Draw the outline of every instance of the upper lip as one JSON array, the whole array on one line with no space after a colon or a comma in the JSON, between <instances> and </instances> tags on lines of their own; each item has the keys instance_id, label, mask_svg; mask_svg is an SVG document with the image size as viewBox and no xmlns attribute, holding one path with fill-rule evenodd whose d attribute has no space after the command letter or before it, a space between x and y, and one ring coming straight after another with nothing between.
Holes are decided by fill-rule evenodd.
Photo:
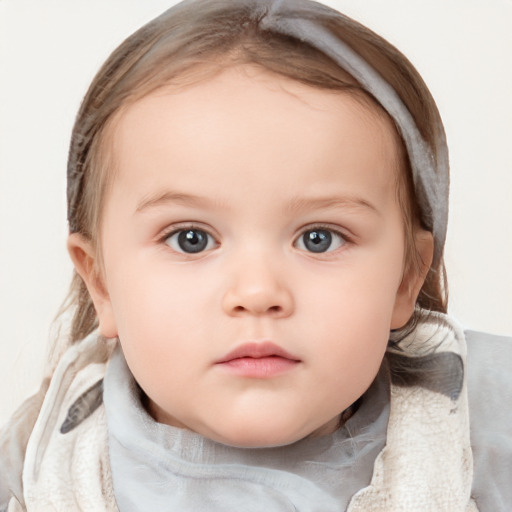
<instances>
[{"instance_id":1,"label":"upper lip","mask_svg":"<svg viewBox=\"0 0 512 512\"><path fill-rule=\"evenodd\" d=\"M280 357L296 361L300 361L299 358L289 353L278 345L269 341L263 342L248 342L238 346L215 363L224 363L235 359L247 357L252 358L260 358L274 356Z\"/></svg>"}]
</instances>

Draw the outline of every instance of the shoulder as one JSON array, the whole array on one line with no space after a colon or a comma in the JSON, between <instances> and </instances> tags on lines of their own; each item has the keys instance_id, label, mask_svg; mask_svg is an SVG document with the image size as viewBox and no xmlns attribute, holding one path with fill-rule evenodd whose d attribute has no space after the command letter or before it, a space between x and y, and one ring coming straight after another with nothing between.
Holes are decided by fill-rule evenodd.
<instances>
[{"instance_id":1,"label":"shoulder","mask_svg":"<svg viewBox=\"0 0 512 512\"><path fill-rule=\"evenodd\" d=\"M85 442L84 429L75 428L87 419L100 407L102 400L102 380L113 344L92 333L89 337L69 347L64 353L50 378L45 379L39 393L25 402L0 433L0 511L4 509L12 497L23 506L28 496L43 487L47 473L51 476L56 473L55 469L65 471L70 465L63 459L61 464L56 463L57 458L69 455L74 459L79 440ZM95 424L101 430L100 414L89 421L88 429L92 431ZM56 485L45 487L55 490ZM63 479L59 473L59 481Z\"/></svg>"},{"instance_id":2,"label":"shoulder","mask_svg":"<svg viewBox=\"0 0 512 512\"><path fill-rule=\"evenodd\" d=\"M512 510L512 339L468 330L465 334L468 349L467 358L467 375L471 437L474 460L474 477L473 494L482 512L490 511L495 512Z\"/></svg>"},{"instance_id":3,"label":"shoulder","mask_svg":"<svg viewBox=\"0 0 512 512\"><path fill-rule=\"evenodd\" d=\"M488 430L505 433L512 436L512 338L493 335L471 331L466 331L467 350L467 376L472 428L480 430L484 427Z\"/></svg>"},{"instance_id":4,"label":"shoulder","mask_svg":"<svg viewBox=\"0 0 512 512\"><path fill-rule=\"evenodd\" d=\"M503 403L512 404L512 400L507 401L504 399L512 397L512 338L473 331L465 331L467 347L467 369L468 387L470 395L470 404L489 407L489 400L493 404ZM512 411L496 411L496 418L502 417L502 413L506 415ZM496 423L496 428L501 424Z\"/></svg>"},{"instance_id":5,"label":"shoulder","mask_svg":"<svg viewBox=\"0 0 512 512\"><path fill-rule=\"evenodd\" d=\"M13 415L9 422L0 430L0 510L6 510L11 497L23 501L22 494L22 475L25 453L30 436L38 416L49 385L49 379L44 379L38 392L23 403Z\"/></svg>"}]
</instances>

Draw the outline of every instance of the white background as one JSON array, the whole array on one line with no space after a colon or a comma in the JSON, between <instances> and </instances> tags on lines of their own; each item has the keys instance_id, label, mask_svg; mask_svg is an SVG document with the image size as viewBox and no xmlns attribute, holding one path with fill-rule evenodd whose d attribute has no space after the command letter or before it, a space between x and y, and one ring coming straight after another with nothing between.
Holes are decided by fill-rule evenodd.
<instances>
[{"instance_id":1,"label":"white background","mask_svg":"<svg viewBox=\"0 0 512 512\"><path fill-rule=\"evenodd\" d=\"M7 419L21 399L36 389L41 379L52 320L66 293L72 268L66 253L65 173L68 143L74 117L87 86L106 57L127 35L174 3L168 0L0 0L0 423ZM445 122L451 153L452 180L451 213L446 254L450 288L450 311L465 327L512 336L512 0L331 0L326 2L364 23L391 41L412 60L433 92Z\"/></svg>"}]
</instances>

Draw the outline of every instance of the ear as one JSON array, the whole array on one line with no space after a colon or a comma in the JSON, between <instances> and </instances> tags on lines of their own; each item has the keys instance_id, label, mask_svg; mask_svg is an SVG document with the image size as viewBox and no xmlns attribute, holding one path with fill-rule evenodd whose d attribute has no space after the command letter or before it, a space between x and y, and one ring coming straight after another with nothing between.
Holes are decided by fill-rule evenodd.
<instances>
[{"instance_id":1,"label":"ear","mask_svg":"<svg viewBox=\"0 0 512 512\"><path fill-rule=\"evenodd\" d=\"M391 323L391 329L398 329L404 326L410 319L414 311L416 300L425 280L433 260L434 244L432 233L426 230L418 229L415 236L415 248L418 255L418 266L412 264L405 272L401 283L397 292Z\"/></svg>"},{"instance_id":2,"label":"ear","mask_svg":"<svg viewBox=\"0 0 512 512\"><path fill-rule=\"evenodd\" d=\"M101 270L101 266L91 242L82 235L77 233L73 233L68 236L67 246L69 254L76 270L85 283L94 305L99 323L99 330L102 336L109 338L113 338L118 335L116 324L111 303Z\"/></svg>"}]
</instances>

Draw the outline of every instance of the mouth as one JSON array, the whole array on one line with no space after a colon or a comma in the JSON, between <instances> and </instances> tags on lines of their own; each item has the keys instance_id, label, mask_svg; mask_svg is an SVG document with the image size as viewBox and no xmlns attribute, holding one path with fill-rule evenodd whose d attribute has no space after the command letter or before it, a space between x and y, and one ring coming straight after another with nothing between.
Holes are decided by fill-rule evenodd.
<instances>
[{"instance_id":1,"label":"mouth","mask_svg":"<svg viewBox=\"0 0 512 512\"><path fill-rule=\"evenodd\" d=\"M279 346L271 342L263 342L259 343L246 343L237 347L219 360L215 364L225 370L235 375L252 378L266 378L276 376L287 372L298 366L301 360L283 349Z\"/></svg>"}]
</instances>

